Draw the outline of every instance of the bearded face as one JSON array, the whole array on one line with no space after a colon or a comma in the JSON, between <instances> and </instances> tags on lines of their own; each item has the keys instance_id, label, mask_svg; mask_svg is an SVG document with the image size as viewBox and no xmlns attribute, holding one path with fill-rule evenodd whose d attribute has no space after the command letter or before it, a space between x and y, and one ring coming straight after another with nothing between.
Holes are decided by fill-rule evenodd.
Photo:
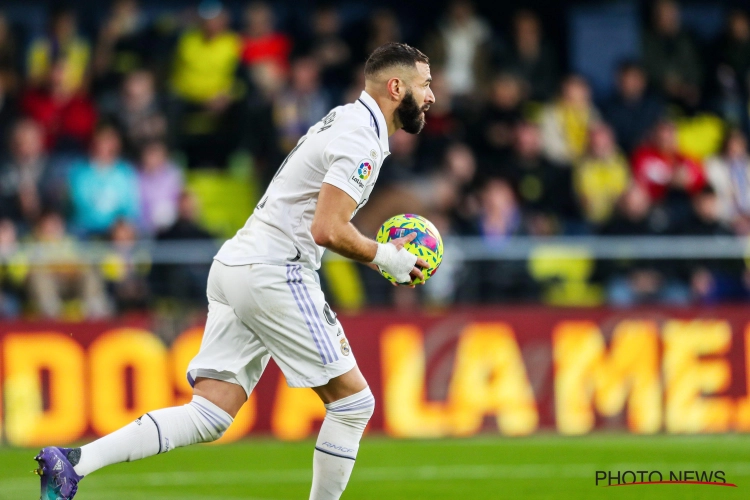
<instances>
[{"instance_id":1,"label":"bearded face","mask_svg":"<svg viewBox=\"0 0 750 500\"><path fill-rule=\"evenodd\" d=\"M425 125L425 117L424 113L429 107L429 103L420 107L417 102L411 90L407 90L403 100L396 109L396 114L402 125L404 131L411 134L419 134Z\"/></svg>"}]
</instances>

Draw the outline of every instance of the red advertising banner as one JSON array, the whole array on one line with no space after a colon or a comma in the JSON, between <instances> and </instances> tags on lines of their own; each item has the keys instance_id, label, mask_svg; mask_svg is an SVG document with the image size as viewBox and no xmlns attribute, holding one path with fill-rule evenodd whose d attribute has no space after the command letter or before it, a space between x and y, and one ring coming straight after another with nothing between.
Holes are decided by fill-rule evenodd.
<instances>
[{"instance_id":1,"label":"red advertising banner","mask_svg":"<svg viewBox=\"0 0 750 500\"><path fill-rule=\"evenodd\" d=\"M377 409L370 427L396 437L467 436L482 432L521 436L547 429L574 436L605 427L639 433L700 433L750 430L749 370L746 360L750 354L750 314L746 307L728 306L708 309L585 309L567 310L536 307L457 309L435 312L404 313L384 310L353 316L339 316L360 367L377 398ZM203 328L188 329L168 346L150 331L149 319L111 323L0 323L0 380L3 441L18 446L61 444L113 431L150 410L189 402L191 391L185 377L186 366L199 347ZM310 389L288 389L279 370L271 362L260 383L222 441L235 440L249 434L264 433L283 439L303 439L317 431L325 409Z\"/></svg>"}]
</instances>

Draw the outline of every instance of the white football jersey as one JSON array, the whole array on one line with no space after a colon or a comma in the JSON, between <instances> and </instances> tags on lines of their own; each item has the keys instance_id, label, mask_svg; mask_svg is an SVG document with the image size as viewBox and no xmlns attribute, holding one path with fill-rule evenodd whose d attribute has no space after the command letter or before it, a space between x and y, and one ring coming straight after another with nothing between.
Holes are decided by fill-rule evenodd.
<instances>
[{"instance_id":1,"label":"white football jersey","mask_svg":"<svg viewBox=\"0 0 750 500\"><path fill-rule=\"evenodd\" d=\"M358 203L352 217L367 202L378 176L381 165L389 154L388 131L384 116L374 99L364 91L356 102L335 108L309 129L282 163L261 200L244 226L222 246L214 259L228 266L255 264L273 264L282 265L293 262L315 270L319 269L324 249L315 243L311 233L311 226L322 183L328 183L344 191Z\"/></svg>"}]
</instances>

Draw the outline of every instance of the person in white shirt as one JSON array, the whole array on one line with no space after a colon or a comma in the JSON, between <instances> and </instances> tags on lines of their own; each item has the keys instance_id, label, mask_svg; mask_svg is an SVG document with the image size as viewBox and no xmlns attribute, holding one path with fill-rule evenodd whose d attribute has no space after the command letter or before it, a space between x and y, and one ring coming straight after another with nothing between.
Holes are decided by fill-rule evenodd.
<instances>
[{"instance_id":1,"label":"person in white shirt","mask_svg":"<svg viewBox=\"0 0 750 500\"><path fill-rule=\"evenodd\" d=\"M716 192L719 203L719 212L722 223L736 232L744 235L750 233L750 155L748 151L747 139L742 131L738 129L729 130L726 136L722 154L708 158L705 163L705 171L707 179Z\"/></svg>"},{"instance_id":2,"label":"person in white shirt","mask_svg":"<svg viewBox=\"0 0 750 500\"><path fill-rule=\"evenodd\" d=\"M311 500L339 499L348 482L362 435L374 409L374 398L356 363L341 326L323 296L316 274L325 248L387 272L409 287L428 264L402 248L416 233L383 245L365 237L349 221L368 200L389 149L388 138L400 128L416 135L425 124L425 112L435 100L430 87L431 78L428 57L406 44L390 43L375 49L365 64L365 89L356 102L335 108L308 130L279 168L268 189L243 228L221 248L214 260L208 282L209 312L200 352L190 363L187 376L194 389L194 399L187 405L150 412L123 428L81 448L46 447L36 456L42 481L42 498L72 499L83 476L109 464L140 459L191 444L216 440L225 432L255 386L271 356L280 367L291 387L312 387L327 409L315 448Z\"/></svg>"}]
</instances>

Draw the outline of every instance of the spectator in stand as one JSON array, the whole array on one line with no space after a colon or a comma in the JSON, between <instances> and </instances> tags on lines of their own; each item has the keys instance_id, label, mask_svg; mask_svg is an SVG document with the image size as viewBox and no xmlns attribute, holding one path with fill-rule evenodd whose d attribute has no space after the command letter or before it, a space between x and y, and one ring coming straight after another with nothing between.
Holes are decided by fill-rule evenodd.
<instances>
[{"instance_id":1,"label":"spectator in stand","mask_svg":"<svg viewBox=\"0 0 750 500\"><path fill-rule=\"evenodd\" d=\"M172 77L172 89L178 97L188 102L199 105L215 111L223 110L229 105L236 82L235 75L240 53L240 38L229 29L229 16L221 3L214 0L206 0L199 5L199 15L201 19L200 29L191 29L185 32L178 41Z\"/></svg>"},{"instance_id":2,"label":"spectator in stand","mask_svg":"<svg viewBox=\"0 0 750 500\"><path fill-rule=\"evenodd\" d=\"M68 185L70 201L72 206L72 219L75 230L86 235L104 236L108 232L116 220L123 218L135 222L139 216L138 178L134 169L120 157L121 141L118 132L112 126L105 126L97 131L92 141L89 158L75 161L71 166L68 176Z\"/></svg>"},{"instance_id":3,"label":"spectator in stand","mask_svg":"<svg viewBox=\"0 0 750 500\"><path fill-rule=\"evenodd\" d=\"M549 235L561 233L564 229L565 222L577 216L573 194L571 169L558 167L543 156L540 128L536 125L528 122L521 122L516 126L513 152L506 163L485 172L485 176L500 176L508 179L518 194L519 202L524 215L524 231L536 235Z\"/></svg>"},{"instance_id":4,"label":"spectator in stand","mask_svg":"<svg viewBox=\"0 0 750 500\"><path fill-rule=\"evenodd\" d=\"M123 135L125 155L129 158L137 158L140 151L145 144L157 140L166 140L167 132L167 122L156 93L156 85L153 74L145 70L137 70L130 73L125 77L120 94L104 111L109 121L116 125Z\"/></svg>"},{"instance_id":5,"label":"spectator in stand","mask_svg":"<svg viewBox=\"0 0 750 500\"><path fill-rule=\"evenodd\" d=\"M734 10L728 15L727 22L726 31L719 44L717 53L720 61L729 66L732 70L734 76L740 86L746 79L749 75L750 67L750 20L747 13L741 10Z\"/></svg>"},{"instance_id":6,"label":"spectator in stand","mask_svg":"<svg viewBox=\"0 0 750 500\"><path fill-rule=\"evenodd\" d=\"M247 8L245 14L245 27L242 51L242 62L249 67L262 63L272 63L277 71L284 75L289 69L289 60L292 49L292 40L286 34L276 31L274 15L270 5L264 2L253 2Z\"/></svg>"},{"instance_id":7,"label":"spectator in stand","mask_svg":"<svg viewBox=\"0 0 750 500\"><path fill-rule=\"evenodd\" d=\"M240 61L241 41L238 35L229 29L229 14L218 0L203 0L199 6L198 13L201 20L201 28L186 31L179 39L176 50L171 83L173 91L177 99L172 119L176 130L178 147L185 151L191 166L226 166L227 158L238 142L237 127L239 109L235 104L243 91L236 73Z\"/></svg>"},{"instance_id":8,"label":"spectator in stand","mask_svg":"<svg viewBox=\"0 0 750 500\"><path fill-rule=\"evenodd\" d=\"M6 90L4 81L0 77L0 160L6 157L8 153L7 147L11 130L13 127L18 113L16 100Z\"/></svg>"},{"instance_id":9,"label":"spectator in stand","mask_svg":"<svg viewBox=\"0 0 750 500\"><path fill-rule=\"evenodd\" d=\"M29 296L41 315L47 318L60 318L66 310L64 302L72 299L81 300L82 310L79 314L88 319L98 319L108 316L111 311L104 289L102 279L91 266L81 261L75 240L67 233L64 220L60 214L55 212L49 212L42 215L34 228L33 241L39 244L30 256L36 264L30 268L28 284Z\"/></svg>"},{"instance_id":10,"label":"spectator in stand","mask_svg":"<svg viewBox=\"0 0 750 500\"><path fill-rule=\"evenodd\" d=\"M712 100L713 108L731 127L741 127L746 131L750 130L747 102L743 94L750 76L750 21L746 13L736 9L728 15L726 30L716 45L712 53L716 56L716 62L712 76L714 81L710 83L716 86Z\"/></svg>"},{"instance_id":11,"label":"spectator in stand","mask_svg":"<svg viewBox=\"0 0 750 500\"><path fill-rule=\"evenodd\" d=\"M29 271L29 265L27 257L19 250L16 227L10 219L0 219L0 318L16 318L22 313L22 301Z\"/></svg>"},{"instance_id":12,"label":"spectator in stand","mask_svg":"<svg viewBox=\"0 0 750 500\"><path fill-rule=\"evenodd\" d=\"M450 98L451 92L443 71L437 70L431 73L433 79L430 87L435 97L435 101L430 107L430 120L427 120L423 129L419 136L419 150L418 154L421 164L439 164L447 145L456 140L463 140L466 134L465 125L466 120L462 120L454 110Z\"/></svg>"},{"instance_id":13,"label":"spectator in stand","mask_svg":"<svg viewBox=\"0 0 750 500\"><path fill-rule=\"evenodd\" d=\"M300 137L307 133L308 128L324 117L330 110L331 102L327 93L320 86L320 68L316 60L310 57L301 57L292 63L289 85L276 99L274 105L274 114L280 137L280 146L283 151L290 151L296 144Z\"/></svg>"},{"instance_id":14,"label":"spectator in stand","mask_svg":"<svg viewBox=\"0 0 750 500\"><path fill-rule=\"evenodd\" d=\"M150 291L148 285L147 276L150 270L147 253L138 251L136 247L137 241L137 232L135 226L130 222L124 219L118 219L113 225L110 231L110 238L113 249L111 253L105 257L102 263L102 273L107 283L108 292L114 297L118 313L134 310L141 310L147 308Z\"/></svg>"},{"instance_id":15,"label":"spectator in stand","mask_svg":"<svg viewBox=\"0 0 750 500\"><path fill-rule=\"evenodd\" d=\"M471 148L461 142L453 142L446 148L443 156L441 168L430 175L426 180L424 176L415 179L410 189L413 198L418 199L424 213L433 213L448 216L463 206L459 207L474 180L477 168L475 156Z\"/></svg>"},{"instance_id":16,"label":"spectator in stand","mask_svg":"<svg viewBox=\"0 0 750 500\"><path fill-rule=\"evenodd\" d=\"M460 292L455 301L465 303L518 302L538 300L539 286L530 275L527 269L528 264L522 261L507 260L490 262L467 262L459 272L460 283L456 286ZM467 229L485 240L486 245L496 247L502 245L515 235L522 234L524 230L523 212L512 186L503 178L491 178L480 185L471 203L475 216L462 220L459 226L463 234L467 234Z\"/></svg>"},{"instance_id":17,"label":"spectator in stand","mask_svg":"<svg viewBox=\"0 0 750 500\"><path fill-rule=\"evenodd\" d=\"M499 178L490 178L482 187L479 194L480 209L479 224L479 233L486 238L508 238L518 233L521 228L521 213L512 187L506 180Z\"/></svg>"},{"instance_id":18,"label":"spectator in stand","mask_svg":"<svg viewBox=\"0 0 750 500\"><path fill-rule=\"evenodd\" d=\"M617 202L616 209L613 215L607 223L599 228L598 233L607 236L652 236L667 235L674 231L674 224L671 224L662 207L653 203L646 189L640 184L632 182Z\"/></svg>"},{"instance_id":19,"label":"spectator in stand","mask_svg":"<svg viewBox=\"0 0 750 500\"><path fill-rule=\"evenodd\" d=\"M364 50L355 57L355 60L363 61L378 47L387 43L394 42L402 42L402 31L398 17L391 9L385 8L379 8L372 13L369 20L369 25L368 36L364 46ZM352 40L352 44L356 44L359 40Z\"/></svg>"},{"instance_id":20,"label":"spectator in stand","mask_svg":"<svg viewBox=\"0 0 750 500\"><path fill-rule=\"evenodd\" d=\"M745 135L739 129L733 129L727 134L721 155L706 159L705 173L709 183L716 193L717 198L719 218L727 227L731 227L739 234L745 235L750 234L750 156Z\"/></svg>"},{"instance_id":21,"label":"spectator in stand","mask_svg":"<svg viewBox=\"0 0 750 500\"><path fill-rule=\"evenodd\" d=\"M675 0L658 0L653 7L653 25L644 35L643 43L644 65L651 81L672 100L691 109L698 105L701 97L700 88L703 77L703 70L699 52L689 34L682 29L679 6Z\"/></svg>"},{"instance_id":22,"label":"spectator in stand","mask_svg":"<svg viewBox=\"0 0 750 500\"><path fill-rule=\"evenodd\" d=\"M45 131L45 144L48 151L79 151L85 149L93 131L97 118L97 113L93 103L82 90L76 90L65 83L67 62L61 59L51 63L49 73L46 78L46 83L39 87L33 87L26 91L21 100L21 108L24 113L42 125Z\"/></svg>"},{"instance_id":23,"label":"spectator in stand","mask_svg":"<svg viewBox=\"0 0 750 500\"><path fill-rule=\"evenodd\" d=\"M40 126L32 120L25 119L18 122L14 127L11 139L10 156L7 162L0 169L0 212L2 216L12 219L15 223L33 226L43 210L57 207L61 204L60 180L54 174L44 149L43 132Z\"/></svg>"},{"instance_id":24,"label":"spectator in stand","mask_svg":"<svg viewBox=\"0 0 750 500\"><path fill-rule=\"evenodd\" d=\"M492 84L489 102L484 106L472 135L473 144L480 154L482 161L494 164L500 163L513 147L515 126L522 120L521 104L524 96L522 82L517 76L511 73L502 73L496 76Z\"/></svg>"},{"instance_id":25,"label":"spectator in stand","mask_svg":"<svg viewBox=\"0 0 750 500\"><path fill-rule=\"evenodd\" d=\"M700 163L681 154L678 149L675 125L671 121L661 120L653 129L650 142L645 144L634 152L632 163L633 174L636 181L645 187L652 200L656 202L664 200L669 193L691 195L697 193L706 183L702 167Z\"/></svg>"},{"instance_id":26,"label":"spectator in stand","mask_svg":"<svg viewBox=\"0 0 750 500\"><path fill-rule=\"evenodd\" d=\"M485 20L477 15L471 0L455 0L450 3L444 19L439 25L437 33L431 36L427 43L432 65L443 70L454 98L465 99L474 98L484 82L489 64L489 46L492 36L491 28Z\"/></svg>"},{"instance_id":27,"label":"spectator in stand","mask_svg":"<svg viewBox=\"0 0 750 500\"><path fill-rule=\"evenodd\" d=\"M151 277L155 292L200 303L205 303L205 285L211 265L193 264L191 265L175 265L155 267ZM169 227L159 233L157 237L158 242L212 240L213 236L198 223L198 208L196 199L191 193L184 191L179 198L177 220Z\"/></svg>"},{"instance_id":28,"label":"spectator in stand","mask_svg":"<svg viewBox=\"0 0 750 500\"><path fill-rule=\"evenodd\" d=\"M20 79L18 73L18 54L17 43L7 18L4 12L0 11L0 87L9 94L14 94L20 85Z\"/></svg>"},{"instance_id":29,"label":"spectator in stand","mask_svg":"<svg viewBox=\"0 0 750 500\"><path fill-rule=\"evenodd\" d=\"M639 63L631 62L625 62L619 66L617 78L617 93L605 106L603 110L604 117L613 128L619 144L627 154L631 154L640 144L662 115L664 111L663 103L660 98L648 92L647 77L643 68Z\"/></svg>"},{"instance_id":30,"label":"spectator in stand","mask_svg":"<svg viewBox=\"0 0 750 500\"><path fill-rule=\"evenodd\" d=\"M747 297L748 293L746 282L749 274L744 263L741 259L692 259L685 262L686 272L689 277L693 297L701 302L714 303L724 300L729 300ZM706 186L692 198L692 210L690 216L679 229L676 233L691 236L728 236L732 234L722 220L720 201L717 194L711 186Z\"/></svg>"},{"instance_id":31,"label":"spectator in stand","mask_svg":"<svg viewBox=\"0 0 750 500\"><path fill-rule=\"evenodd\" d=\"M401 131L396 131L389 139L390 154L388 158L388 164L390 167L380 171L378 179L379 186L384 185L389 186L413 181L418 178L422 171L422 164L417 162L420 159L417 153L422 136Z\"/></svg>"},{"instance_id":32,"label":"spectator in stand","mask_svg":"<svg viewBox=\"0 0 750 500\"><path fill-rule=\"evenodd\" d=\"M197 199L190 191L182 191L178 198L176 219L171 225L161 230L157 236L157 240L161 241L184 240L202 240L213 239L212 235L200 225L198 218L199 212Z\"/></svg>"},{"instance_id":33,"label":"spectator in stand","mask_svg":"<svg viewBox=\"0 0 750 500\"><path fill-rule=\"evenodd\" d=\"M241 136L241 146L247 150L253 156L254 166L260 174L264 186L268 184L276 172L284 156L279 147L280 142L274 120L274 101L285 87L285 76L279 71L274 63L267 62L256 64L249 69L249 80L251 87L244 102L246 114Z\"/></svg>"},{"instance_id":34,"label":"spectator in stand","mask_svg":"<svg viewBox=\"0 0 750 500\"><path fill-rule=\"evenodd\" d=\"M688 235L713 236L726 236L732 234L722 222L720 208L720 201L715 190L710 185L706 185L697 193L691 199L692 210L689 218L679 227L675 228L674 233Z\"/></svg>"},{"instance_id":35,"label":"spectator in stand","mask_svg":"<svg viewBox=\"0 0 750 500\"><path fill-rule=\"evenodd\" d=\"M115 0L111 6L109 16L104 22L99 32L99 37L95 48L93 60L93 71L101 91L106 92L119 87L123 78L126 74L143 66L147 59L144 35L146 24L136 0Z\"/></svg>"},{"instance_id":36,"label":"spectator in stand","mask_svg":"<svg viewBox=\"0 0 750 500\"><path fill-rule=\"evenodd\" d=\"M576 164L573 173L575 190L585 219L591 224L597 226L605 223L611 218L617 201L630 184L630 167L626 159L618 149L611 129L603 122L593 127L590 135L589 152L581 161Z\"/></svg>"},{"instance_id":37,"label":"spectator in stand","mask_svg":"<svg viewBox=\"0 0 750 500\"><path fill-rule=\"evenodd\" d=\"M601 263L599 272L605 276L609 304L624 307L645 303L656 302L679 305L687 304L690 297L690 289L683 280L680 267L667 261L625 260L614 260ZM660 211L655 209L646 190L635 182L623 195L619 201L616 215L601 229L600 234L611 236L650 236L663 234L668 229Z\"/></svg>"},{"instance_id":38,"label":"spectator in stand","mask_svg":"<svg viewBox=\"0 0 750 500\"><path fill-rule=\"evenodd\" d=\"M161 141L153 141L145 145L142 150L138 176L141 211L140 227L149 235L171 226L174 222L177 216L178 201L184 185L182 174L178 168L170 159L166 144Z\"/></svg>"},{"instance_id":39,"label":"spectator in stand","mask_svg":"<svg viewBox=\"0 0 750 500\"><path fill-rule=\"evenodd\" d=\"M545 101L551 98L558 86L558 63L556 53L553 47L544 40L541 23L538 16L530 10L520 10L513 17L512 35L507 52L502 59L501 63L502 67L519 75L529 85L528 94L531 99L539 101Z\"/></svg>"},{"instance_id":40,"label":"spectator in stand","mask_svg":"<svg viewBox=\"0 0 750 500\"><path fill-rule=\"evenodd\" d=\"M335 89L337 95L341 92L348 82L351 74L351 50L341 36L341 22L339 14L335 7L329 5L325 5L317 8L313 16L312 25L312 37L304 43L321 68L321 77L324 87Z\"/></svg>"},{"instance_id":41,"label":"spectator in stand","mask_svg":"<svg viewBox=\"0 0 750 500\"><path fill-rule=\"evenodd\" d=\"M542 139L545 155L552 161L562 164L568 165L580 159L587 150L589 134L593 125L600 121L600 115L592 101L589 85L583 77L576 75L571 75L564 79L561 85L560 95L556 101L546 106L542 113L541 122Z\"/></svg>"},{"instance_id":42,"label":"spectator in stand","mask_svg":"<svg viewBox=\"0 0 750 500\"><path fill-rule=\"evenodd\" d=\"M30 82L33 86L44 85L56 62L60 61L64 63L60 68L63 74L59 76L61 88L65 93L74 94L85 85L90 62L91 50L89 43L78 35L75 11L63 6L54 7L51 15L48 33L44 36L33 41L29 47L27 61L27 75Z\"/></svg>"}]
</instances>

